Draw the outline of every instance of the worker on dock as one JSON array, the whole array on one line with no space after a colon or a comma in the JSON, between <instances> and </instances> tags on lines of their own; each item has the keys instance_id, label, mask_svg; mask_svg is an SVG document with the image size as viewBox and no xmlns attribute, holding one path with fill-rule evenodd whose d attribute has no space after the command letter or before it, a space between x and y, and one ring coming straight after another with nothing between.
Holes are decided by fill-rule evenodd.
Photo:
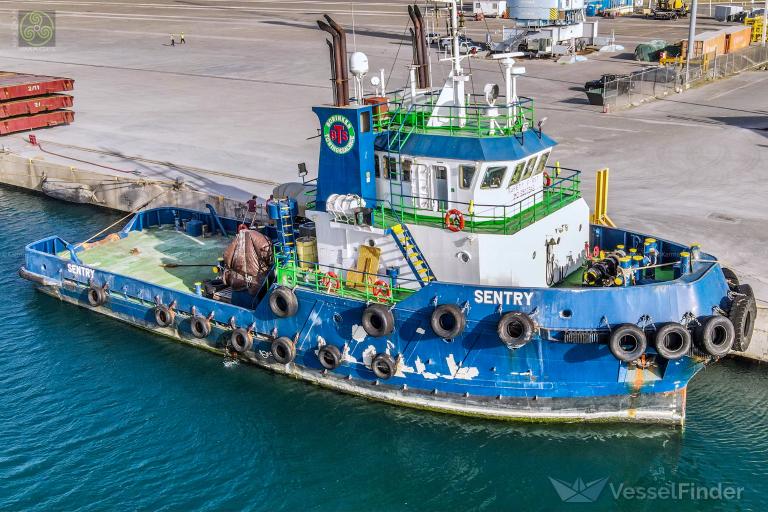
<instances>
[{"instance_id":1,"label":"worker on dock","mask_svg":"<svg viewBox=\"0 0 768 512\"><path fill-rule=\"evenodd\" d=\"M170 34L171 46L175 46L175 38L174 34Z\"/></svg>"},{"instance_id":2,"label":"worker on dock","mask_svg":"<svg viewBox=\"0 0 768 512\"><path fill-rule=\"evenodd\" d=\"M180 44L185 44L185 37L183 32L181 32L180 35Z\"/></svg>"}]
</instances>

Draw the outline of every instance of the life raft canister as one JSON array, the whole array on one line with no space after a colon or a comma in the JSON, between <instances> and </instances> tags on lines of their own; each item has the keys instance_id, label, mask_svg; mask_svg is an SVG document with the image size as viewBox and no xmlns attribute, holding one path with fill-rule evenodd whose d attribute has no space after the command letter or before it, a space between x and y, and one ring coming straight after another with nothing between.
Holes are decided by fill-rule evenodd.
<instances>
[{"instance_id":1,"label":"life raft canister","mask_svg":"<svg viewBox=\"0 0 768 512\"><path fill-rule=\"evenodd\" d=\"M644 331L634 324L622 324L612 331L609 344L612 354L618 359L625 362L631 362L640 358L644 353L647 347L647 338Z\"/></svg>"}]
</instances>

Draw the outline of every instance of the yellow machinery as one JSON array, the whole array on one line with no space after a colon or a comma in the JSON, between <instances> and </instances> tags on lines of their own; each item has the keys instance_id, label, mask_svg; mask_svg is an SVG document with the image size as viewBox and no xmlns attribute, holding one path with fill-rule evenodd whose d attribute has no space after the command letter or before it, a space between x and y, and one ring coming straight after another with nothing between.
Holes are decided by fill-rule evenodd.
<instances>
[{"instance_id":1,"label":"yellow machinery","mask_svg":"<svg viewBox=\"0 0 768 512\"><path fill-rule=\"evenodd\" d=\"M745 25L751 26L751 43L761 42L762 36L763 16L757 16L752 18L745 18Z\"/></svg>"},{"instance_id":2,"label":"yellow machinery","mask_svg":"<svg viewBox=\"0 0 768 512\"><path fill-rule=\"evenodd\" d=\"M590 219L590 223L611 227L615 227L614 223L607 214L608 181L609 177L609 169L606 168L601 170L597 171L595 197L595 207Z\"/></svg>"}]
</instances>

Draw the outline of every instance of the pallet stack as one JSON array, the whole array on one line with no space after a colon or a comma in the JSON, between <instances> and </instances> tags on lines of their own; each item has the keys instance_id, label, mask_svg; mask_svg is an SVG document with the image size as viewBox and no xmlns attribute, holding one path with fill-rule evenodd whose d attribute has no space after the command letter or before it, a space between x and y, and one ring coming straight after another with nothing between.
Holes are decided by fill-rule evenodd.
<instances>
[{"instance_id":1,"label":"pallet stack","mask_svg":"<svg viewBox=\"0 0 768 512\"><path fill-rule=\"evenodd\" d=\"M66 78L33 75L8 72L0 72L0 135L63 124L68 124L74 121L74 111L68 110L73 104L73 96L61 92L73 90L74 80Z\"/></svg>"}]
</instances>

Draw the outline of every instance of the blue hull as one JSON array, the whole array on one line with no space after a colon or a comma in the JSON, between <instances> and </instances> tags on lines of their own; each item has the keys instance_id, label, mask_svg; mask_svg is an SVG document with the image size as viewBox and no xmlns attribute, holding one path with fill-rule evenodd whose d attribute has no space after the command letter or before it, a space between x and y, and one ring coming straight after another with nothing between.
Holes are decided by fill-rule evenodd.
<instances>
[{"instance_id":1,"label":"blue hull","mask_svg":"<svg viewBox=\"0 0 768 512\"><path fill-rule=\"evenodd\" d=\"M253 349L239 356L241 360L332 389L377 400L442 412L501 419L580 421L641 421L683 424L686 386L707 359L692 355L670 362L648 348L645 367L617 360L604 342L574 342L573 333L591 333L597 341L614 325L638 322L642 317L652 324L711 314L727 296L727 286L717 265L701 263L691 274L670 282L624 288L596 288L500 289L433 282L393 306L396 328L388 337L370 337L360 327L364 301L331 295L310 287L295 287L299 305L295 315L286 319L274 316L266 299L256 303L254 309L232 305L101 270L77 271L70 259L55 255L68 245L61 238L53 237L28 245L22 274L46 293L159 334L225 355L234 327L249 327L255 334ZM514 351L499 341L495 328L501 312L520 311L530 315L538 325L534 340ZM451 341L437 337L430 328L430 316L436 304L455 303L466 311L467 325L462 335ZM278 364L270 352L270 343L280 335L295 341L296 357L292 363ZM396 374L388 379L378 379L369 366L372 355L386 352L398 361ZM317 350L325 344L338 347L343 356L342 364L331 372L321 367ZM158 327L154 313L156 304L175 304L176 316L171 327ZM193 336L190 325L194 313L211 318L212 332L202 340ZM101 306L89 306L87 292L90 282L108 285L107 301ZM160 213L149 211L130 227L139 230L163 219ZM633 236L615 229L601 233L603 237ZM226 230L236 221L224 219Z\"/></svg>"}]
</instances>

